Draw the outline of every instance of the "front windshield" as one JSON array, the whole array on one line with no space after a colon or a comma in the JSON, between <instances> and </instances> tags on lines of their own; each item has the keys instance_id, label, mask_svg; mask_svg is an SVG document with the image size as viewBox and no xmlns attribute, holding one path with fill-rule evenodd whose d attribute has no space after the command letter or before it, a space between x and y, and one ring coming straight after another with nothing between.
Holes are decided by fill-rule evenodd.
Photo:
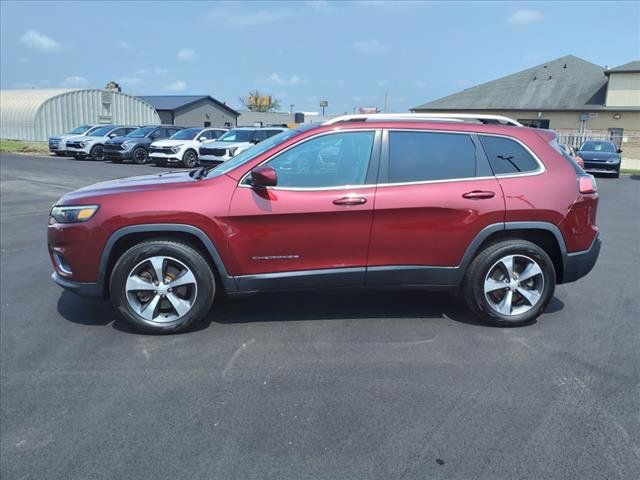
<instances>
[{"instance_id":1,"label":"front windshield","mask_svg":"<svg viewBox=\"0 0 640 480\"><path fill-rule=\"evenodd\" d=\"M100 127L94 130L87 134L87 136L92 136L99 137L106 136L109 132L113 130L113 126L108 126L106 127Z\"/></svg>"},{"instance_id":2,"label":"front windshield","mask_svg":"<svg viewBox=\"0 0 640 480\"><path fill-rule=\"evenodd\" d=\"M300 133L303 129L292 129L290 130L286 130L281 133L269 138L250 148L242 152L231 159L221 164L213 169L207 174L207 178L219 177L249 161L273 147L284 142Z\"/></svg>"},{"instance_id":3,"label":"front windshield","mask_svg":"<svg viewBox=\"0 0 640 480\"><path fill-rule=\"evenodd\" d=\"M188 128L179 131L169 138L175 140L193 140L196 136L201 130L200 128Z\"/></svg>"},{"instance_id":4,"label":"front windshield","mask_svg":"<svg viewBox=\"0 0 640 480\"><path fill-rule=\"evenodd\" d=\"M77 134L75 135L81 134L86 132L90 129L93 128L89 125L82 125L68 132L70 134Z\"/></svg>"},{"instance_id":5,"label":"front windshield","mask_svg":"<svg viewBox=\"0 0 640 480\"><path fill-rule=\"evenodd\" d=\"M239 129L235 130L231 130L222 136L217 139L217 141L222 142L249 142L253 138L255 131L248 129Z\"/></svg>"},{"instance_id":6,"label":"front windshield","mask_svg":"<svg viewBox=\"0 0 640 480\"><path fill-rule=\"evenodd\" d=\"M126 137L133 138L143 138L148 134L156 128L154 127L141 127L129 133Z\"/></svg>"},{"instance_id":7,"label":"front windshield","mask_svg":"<svg viewBox=\"0 0 640 480\"><path fill-rule=\"evenodd\" d=\"M583 151L590 151L614 153L617 151L613 143L609 142L586 141L582 146L580 150Z\"/></svg>"}]
</instances>

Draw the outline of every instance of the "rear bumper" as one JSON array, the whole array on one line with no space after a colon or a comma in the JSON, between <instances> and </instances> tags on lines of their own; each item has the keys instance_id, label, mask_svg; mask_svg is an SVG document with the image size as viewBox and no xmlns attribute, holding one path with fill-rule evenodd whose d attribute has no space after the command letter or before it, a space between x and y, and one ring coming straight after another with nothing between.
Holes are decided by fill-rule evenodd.
<instances>
[{"instance_id":1,"label":"rear bumper","mask_svg":"<svg viewBox=\"0 0 640 480\"><path fill-rule=\"evenodd\" d=\"M599 256L602 241L598 233L589 249L579 252L569 253L565 256L563 277L561 283L566 283L573 282L587 275L593 268Z\"/></svg>"},{"instance_id":2,"label":"rear bumper","mask_svg":"<svg viewBox=\"0 0 640 480\"><path fill-rule=\"evenodd\" d=\"M54 282L63 288L80 296L91 298L103 298L103 293L99 284L95 283L88 283L76 282L65 279L56 272L55 272L50 276Z\"/></svg>"}]
</instances>

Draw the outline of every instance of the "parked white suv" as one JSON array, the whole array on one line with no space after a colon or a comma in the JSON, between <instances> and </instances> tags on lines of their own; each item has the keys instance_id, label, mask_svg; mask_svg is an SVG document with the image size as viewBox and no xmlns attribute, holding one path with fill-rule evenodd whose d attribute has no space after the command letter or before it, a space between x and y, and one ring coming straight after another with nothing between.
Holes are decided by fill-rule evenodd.
<instances>
[{"instance_id":1,"label":"parked white suv","mask_svg":"<svg viewBox=\"0 0 640 480\"><path fill-rule=\"evenodd\" d=\"M71 137L66 140L66 149L68 154L78 159L88 158L99 161L104 160L104 143L111 138L125 135L138 128L134 126L102 125L81 136Z\"/></svg>"},{"instance_id":2,"label":"parked white suv","mask_svg":"<svg viewBox=\"0 0 640 480\"><path fill-rule=\"evenodd\" d=\"M287 128L277 127L238 127L230 130L215 141L204 142L200 147L199 152L199 159L201 163L220 163L230 159L241 152L266 139L287 130Z\"/></svg>"},{"instance_id":3,"label":"parked white suv","mask_svg":"<svg viewBox=\"0 0 640 480\"><path fill-rule=\"evenodd\" d=\"M66 156L66 140L69 138L81 135L85 135L93 129L98 128L100 126L88 125L82 125L64 134L53 136L48 139L48 147L50 152L58 156Z\"/></svg>"},{"instance_id":4,"label":"parked white suv","mask_svg":"<svg viewBox=\"0 0 640 480\"><path fill-rule=\"evenodd\" d=\"M194 167L198 164L198 152L201 142L217 139L229 130L222 128L207 128L195 127L181 130L169 138L157 141L152 143L149 148L149 155L151 163L160 164L171 164L182 163L182 165L189 168Z\"/></svg>"}]
</instances>

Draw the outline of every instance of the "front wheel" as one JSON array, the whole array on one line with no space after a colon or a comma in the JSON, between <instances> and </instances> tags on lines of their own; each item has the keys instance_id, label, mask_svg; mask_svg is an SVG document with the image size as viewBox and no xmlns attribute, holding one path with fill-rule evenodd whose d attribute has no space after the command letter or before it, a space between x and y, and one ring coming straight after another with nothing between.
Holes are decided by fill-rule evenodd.
<instances>
[{"instance_id":1,"label":"front wheel","mask_svg":"<svg viewBox=\"0 0 640 480\"><path fill-rule=\"evenodd\" d=\"M97 161L101 161L104 160L104 147L101 145L96 145L91 149L90 154L90 158Z\"/></svg>"},{"instance_id":2,"label":"front wheel","mask_svg":"<svg viewBox=\"0 0 640 480\"><path fill-rule=\"evenodd\" d=\"M502 241L488 246L476 256L469 266L465 278L463 289L465 300L470 309L481 319L487 323L498 326L517 326L529 323L540 315L554 294L556 275L554 265L548 254L537 245L527 241L514 239Z\"/></svg>"},{"instance_id":3,"label":"front wheel","mask_svg":"<svg viewBox=\"0 0 640 480\"><path fill-rule=\"evenodd\" d=\"M150 333L173 333L185 330L203 319L212 305L216 288L214 274L209 264L200 252L187 244L171 240L153 240L143 242L127 250L120 258L114 267L110 282L110 293L115 308L129 324L139 330Z\"/></svg>"},{"instance_id":4,"label":"front wheel","mask_svg":"<svg viewBox=\"0 0 640 480\"><path fill-rule=\"evenodd\" d=\"M194 168L198 163L198 157L197 153L193 150L187 150L183 156L182 162L185 167L190 168Z\"/></svg>"},{"instance_id":5,"label":"front wheel","mask_svg":"<svg viewBox=\"0 0 640 480\"><path fill-rule=\"evenodd\" d=\"M144 164L147 162L148 154L145 148L141 147L137 147L132 153L132 156L134 163L139 164Z\"/></svg>"}]
</instances>

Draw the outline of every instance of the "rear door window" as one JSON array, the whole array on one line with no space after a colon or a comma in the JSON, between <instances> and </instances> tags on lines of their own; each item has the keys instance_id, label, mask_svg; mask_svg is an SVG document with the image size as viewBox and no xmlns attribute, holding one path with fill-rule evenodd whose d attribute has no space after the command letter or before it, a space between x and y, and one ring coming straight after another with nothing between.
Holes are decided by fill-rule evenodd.
<instances>
[{"instance_id":1,"label":"rear door window","mask_svg":"<svg viewBox=\"0 0 640 480\"><path fill-rule=\"evenodd\" d=\"M492 168L496 175L503 174L523 173L535 171L540 168L538 163L527 149L525 149L518 141L504 137L480 135L481 142L487 155Z\"/></svg>"},{"instance_id":2,"label":"rear door window","mask_svg":"<svg viewBox=\"0 0 640 480\"><path fill-rule=\"evenodd\" d=\"M476 176L476 148L469 134L463 134L411 131L389 131L389 183L403 183L468 178Z\"/></svg>"}]
</instances>

